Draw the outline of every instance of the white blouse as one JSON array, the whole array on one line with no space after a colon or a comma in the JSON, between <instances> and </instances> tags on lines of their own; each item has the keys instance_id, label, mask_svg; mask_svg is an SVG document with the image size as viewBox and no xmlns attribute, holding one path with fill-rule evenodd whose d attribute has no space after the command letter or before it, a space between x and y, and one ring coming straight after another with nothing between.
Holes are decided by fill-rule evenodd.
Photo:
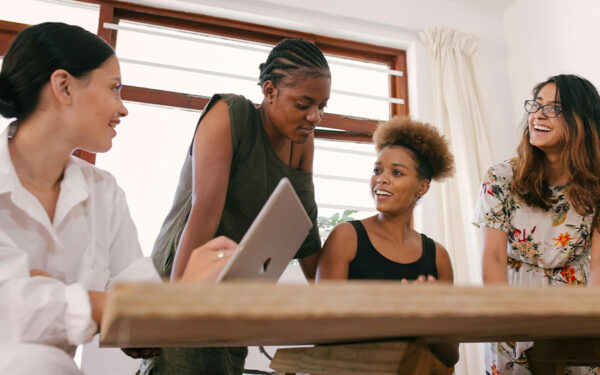
<instances>
[{"instance_id":1,"label":"white blouse","mask_svg":"<svg viewBox=\"0 0 600 375\"><path fill-rule=\"evenodd\" d=\"M118 186L113 176L76 157L71 156L66 165L53 222L49 217L37 198L22 186L12 164L8 148L8 136L15 129L10 125L0 136L0 343L36 343L56 346L72 353L75 346L90 341L98 328L91 318L91 308L87 290L104 291L121 281L160 280L150 259L142 256L136 229L129 212L124 193ZM30 270L36 268L48 273L53 277L30 277Z\"/></svg>"}]
</instances>

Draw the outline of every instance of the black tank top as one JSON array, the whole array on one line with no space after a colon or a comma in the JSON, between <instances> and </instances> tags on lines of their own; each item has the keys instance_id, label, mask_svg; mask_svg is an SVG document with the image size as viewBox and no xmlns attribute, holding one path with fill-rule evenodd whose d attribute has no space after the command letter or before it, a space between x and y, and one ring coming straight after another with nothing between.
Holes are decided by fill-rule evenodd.
<instances>
[{"instance_id":1,"label":"black tank top","mask_svg":"<svg viewBox=\"0 0 600 375\"><path fill-rule=\"evenodd\" d=\"M354 221L349 221L353 226L357 234L357 249L356 254L349 267L348 279L369 279L392 280L400 280L402 279L413 280L417 279L419 275L432 275L437 278L436 253L435 242L430 238L421 233L422 243L422 255L418 260L412 263L397 263L385 257L376 250L372 244L363 225L359 220Z\"/></svg>"}]
</instances>

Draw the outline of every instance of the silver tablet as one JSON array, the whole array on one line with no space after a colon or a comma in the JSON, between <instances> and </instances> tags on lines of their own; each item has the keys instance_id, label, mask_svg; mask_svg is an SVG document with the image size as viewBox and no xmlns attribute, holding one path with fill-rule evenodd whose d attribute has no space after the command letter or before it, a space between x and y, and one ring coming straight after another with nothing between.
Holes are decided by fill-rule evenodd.
<instances>
[{"instance_id":1,"label":"silver tablet","mask_svg":"<svg viewBox=\"0 0 600 375\"><path fill-rule=\"evenodd\" d=\"M277 281L301 245L313 226L302 204L288 178L283 177L245 234L229 261L218 276L216 281L239 279L261 279Z\"/></svg>"}]
</instances>

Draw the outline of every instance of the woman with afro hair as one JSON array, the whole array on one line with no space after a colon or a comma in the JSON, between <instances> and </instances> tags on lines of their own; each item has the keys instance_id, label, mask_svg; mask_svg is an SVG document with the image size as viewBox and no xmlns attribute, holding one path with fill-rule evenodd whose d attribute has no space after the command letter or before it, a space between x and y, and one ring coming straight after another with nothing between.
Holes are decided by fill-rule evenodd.
<instances>
[{"instance_id":1,"label":"woman with afro hair","mask_svg":"<svg viewBox=\"0 0 600 375\"><path fill-rule=\"evenodd\" d=\"M423 234L417 232L411 225L414 208L421 197L427 193L432 179L439 181L452 175L454 170L454 159L443 136L431 125L414 121L407 117L396 117L389 121L379 124L373 136L374 143L378 154L370 181L371 191L378 213L365 219L341 223L334 228L323 247L317 270L317 279L369 279L426 282L442 281L453 283L452 265L447 251L443 246ZM429 347L445 365L451 366L458 361L458 344L434 344Z\"/></svg>"}]
</instances>

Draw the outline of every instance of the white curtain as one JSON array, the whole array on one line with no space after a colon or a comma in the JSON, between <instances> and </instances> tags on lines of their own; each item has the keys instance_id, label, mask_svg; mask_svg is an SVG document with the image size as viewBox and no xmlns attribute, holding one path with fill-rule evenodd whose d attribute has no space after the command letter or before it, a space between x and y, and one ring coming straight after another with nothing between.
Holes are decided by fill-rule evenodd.
<instances>
[{"instance_id":1,"label":"white curtain","mask_svg":"<svg viewBox=\"0 0 600 375\"><path fill-rule=\"evenodd\" d=\"M475 203L483 175L492 162L490 146L486 132L485 111L480 75L476 55L479 45L479 40L477 36L448 28L430 28L419 33L420 39L429 52L430 71L434 109L434 123L448 139L455 158L456 171L454 177L441 184L432 184L432 193L428 201L431 206L428 212L437 212L438 221L430 220L430 225L440 225L434 231L449 251L453 266L456 285L481 285L481 246L478 230L471 223ZM483 353L483 344L461 344L461 359L456 368L456 374L480 375L484 374ZM427 223L422 223L426 232Z\"/></svg>"}]
</instances>

